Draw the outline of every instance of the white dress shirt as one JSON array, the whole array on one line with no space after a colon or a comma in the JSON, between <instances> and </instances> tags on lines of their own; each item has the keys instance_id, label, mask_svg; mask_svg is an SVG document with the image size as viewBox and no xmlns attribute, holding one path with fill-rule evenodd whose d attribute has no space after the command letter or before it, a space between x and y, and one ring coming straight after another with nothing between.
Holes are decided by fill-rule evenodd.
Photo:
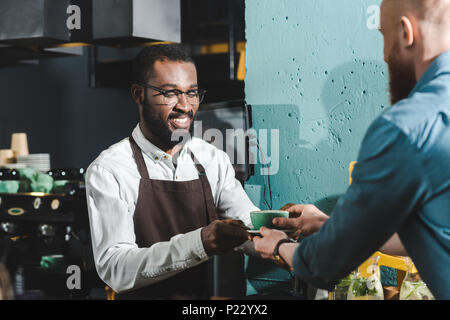
<instances>
[{"instance_id":1,"label":"white dress shirt","mask_svg":"<svg viewBox=\"0 0 450 320\"><path fill-rule=\"evenodd\" d=\"M168 278L188 268L193 267L209 259L204 249L201 239L201 228L188 233L175 235L169 241L157 243L148 248L139 248L136 243L133 218L138 196L140 177L131 149L129 138L125 138L101 153L88 169L86 176L86 190L95 265L100 278L115 291L119 293L143 287ZM158 148L145 138L138 124L132 135L142 152L151 179L178 181L189 181L198 179L198 172L187 150L188 147L205 169L219 217L229 219L238 219L251 228L250 212L258 209L250 200L239 181L235 179L235 172L226 153L206 142L194 137L182 149L177 160L177 166L173 166L172 157Z\"/></svg>"}]
</instances>

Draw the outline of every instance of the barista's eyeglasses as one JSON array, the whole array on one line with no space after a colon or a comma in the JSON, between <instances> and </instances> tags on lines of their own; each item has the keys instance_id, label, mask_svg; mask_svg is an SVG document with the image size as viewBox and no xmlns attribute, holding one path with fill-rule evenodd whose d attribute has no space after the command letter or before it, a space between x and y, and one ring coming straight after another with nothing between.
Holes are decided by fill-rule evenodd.
<instances>
[{"instance_id":1,"label":"barista's eyeglasses","mask_svg":"<svg viewBox=\"0 0 450 320\"><path fill-rule=\"evenodd\" d=\"M176 105L179 101L180 97L184 94L188 102L193 106L197 106L203 101L206 91L199 88L186 91L182 91L177 89L168 90L164 90L161 88L156 87L143 83L139 83L140 86L151 89L158 92L158 94L152 96L157 99L157 103L171 106Z\"/></svg>"}]
</instances>

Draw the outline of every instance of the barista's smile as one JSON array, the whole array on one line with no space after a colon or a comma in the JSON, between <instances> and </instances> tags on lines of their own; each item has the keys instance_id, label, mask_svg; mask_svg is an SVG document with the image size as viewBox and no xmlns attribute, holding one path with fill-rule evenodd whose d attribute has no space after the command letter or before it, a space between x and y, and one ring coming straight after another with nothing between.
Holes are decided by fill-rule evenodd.
<instances>
[{"instance_id":1,"label":"barista's smile","mask_svg":"<svg viewBox=\"0 0 450 320\"><path fill-rule=\"evenodd\" d=\"M184 129L188 130L189 129L191 125L192 119L193 118L190 113L185 113L187 114L177 115L173 116L169 118L169 122L172 128L177 129Z\"/></svg>"}]
</instances>

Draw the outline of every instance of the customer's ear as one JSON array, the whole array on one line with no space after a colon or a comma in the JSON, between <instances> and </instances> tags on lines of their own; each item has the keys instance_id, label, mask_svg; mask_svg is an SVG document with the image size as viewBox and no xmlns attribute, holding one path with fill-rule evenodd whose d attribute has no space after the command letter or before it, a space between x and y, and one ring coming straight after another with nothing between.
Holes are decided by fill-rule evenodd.
<instances>
[{"instance_id":1,"label":"customer's ear","mask_svg":"<svg viewBox=\"0 0 450 320\"><path fill-rule=\"evenodd\" d=\"M401 43L403 48L408 49L412 47L415 43L417 34L415 28L414 29L414 24L412 19L406 16L402 16L400 20L402 33L401 34Z\"/></svg>"}]
</instances>

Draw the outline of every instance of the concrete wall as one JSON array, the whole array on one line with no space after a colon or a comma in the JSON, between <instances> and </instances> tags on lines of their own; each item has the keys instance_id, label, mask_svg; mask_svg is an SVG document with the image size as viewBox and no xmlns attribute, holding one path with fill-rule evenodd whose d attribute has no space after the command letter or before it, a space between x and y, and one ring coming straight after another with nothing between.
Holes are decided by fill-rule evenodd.
<instances>
[{"instance_id":1,"label":"concrete wall","mask_svg":"<svg viewBox=\"0 0 450 320\"><path fill-rule=\"evenodd\" d=\"M255 130L268 129L266 158L272 158L273 169L270 181L273 195L273 208L277 209L289 202L314 204L330 215L338 198L346 191L349 181L348 167L350 162L356 160L361 142L370 124L389 104L387 66L383 60L383 37L377 30L381 0L276 0L246 0L246 65L247 71L245 85L246 102L253 106L253 121ZM288 280L292 277L287 272L261 260L251 258L246 260L247 294L287 291L292 287ZM262 208L267 208L263 195L264 179L257 164L255 174L246 185L246 190L255 204ZM279 130L279 147L271 143L270 130ZM264 132L258 138L263 141ZM268 191L265 198L269 201Z\"/></svg>"},{"instance_id":2,"label":"concrete wall","mask_svg":"<svg viewBox=\"0 0 450 320\"><path fill-rule=\"evenodd\" d=\"M330 214L338 196L345 192L348 185L348 163L355 160L363 137L369 125L382 110L389 106L387 66L383 60L383 36L376 30L381 0L280 0L276 1L258 0L246 0L247 73L245 83L246 101L253 106L253 117L255 129L279 129L279 170L271 179L273 194L273 207L278 208L288 202L313 203ZM262 196L263 180L256 169L256 177L250 180L246 188L254 201L265 208Z\"/></svg>"}]
</instances>

